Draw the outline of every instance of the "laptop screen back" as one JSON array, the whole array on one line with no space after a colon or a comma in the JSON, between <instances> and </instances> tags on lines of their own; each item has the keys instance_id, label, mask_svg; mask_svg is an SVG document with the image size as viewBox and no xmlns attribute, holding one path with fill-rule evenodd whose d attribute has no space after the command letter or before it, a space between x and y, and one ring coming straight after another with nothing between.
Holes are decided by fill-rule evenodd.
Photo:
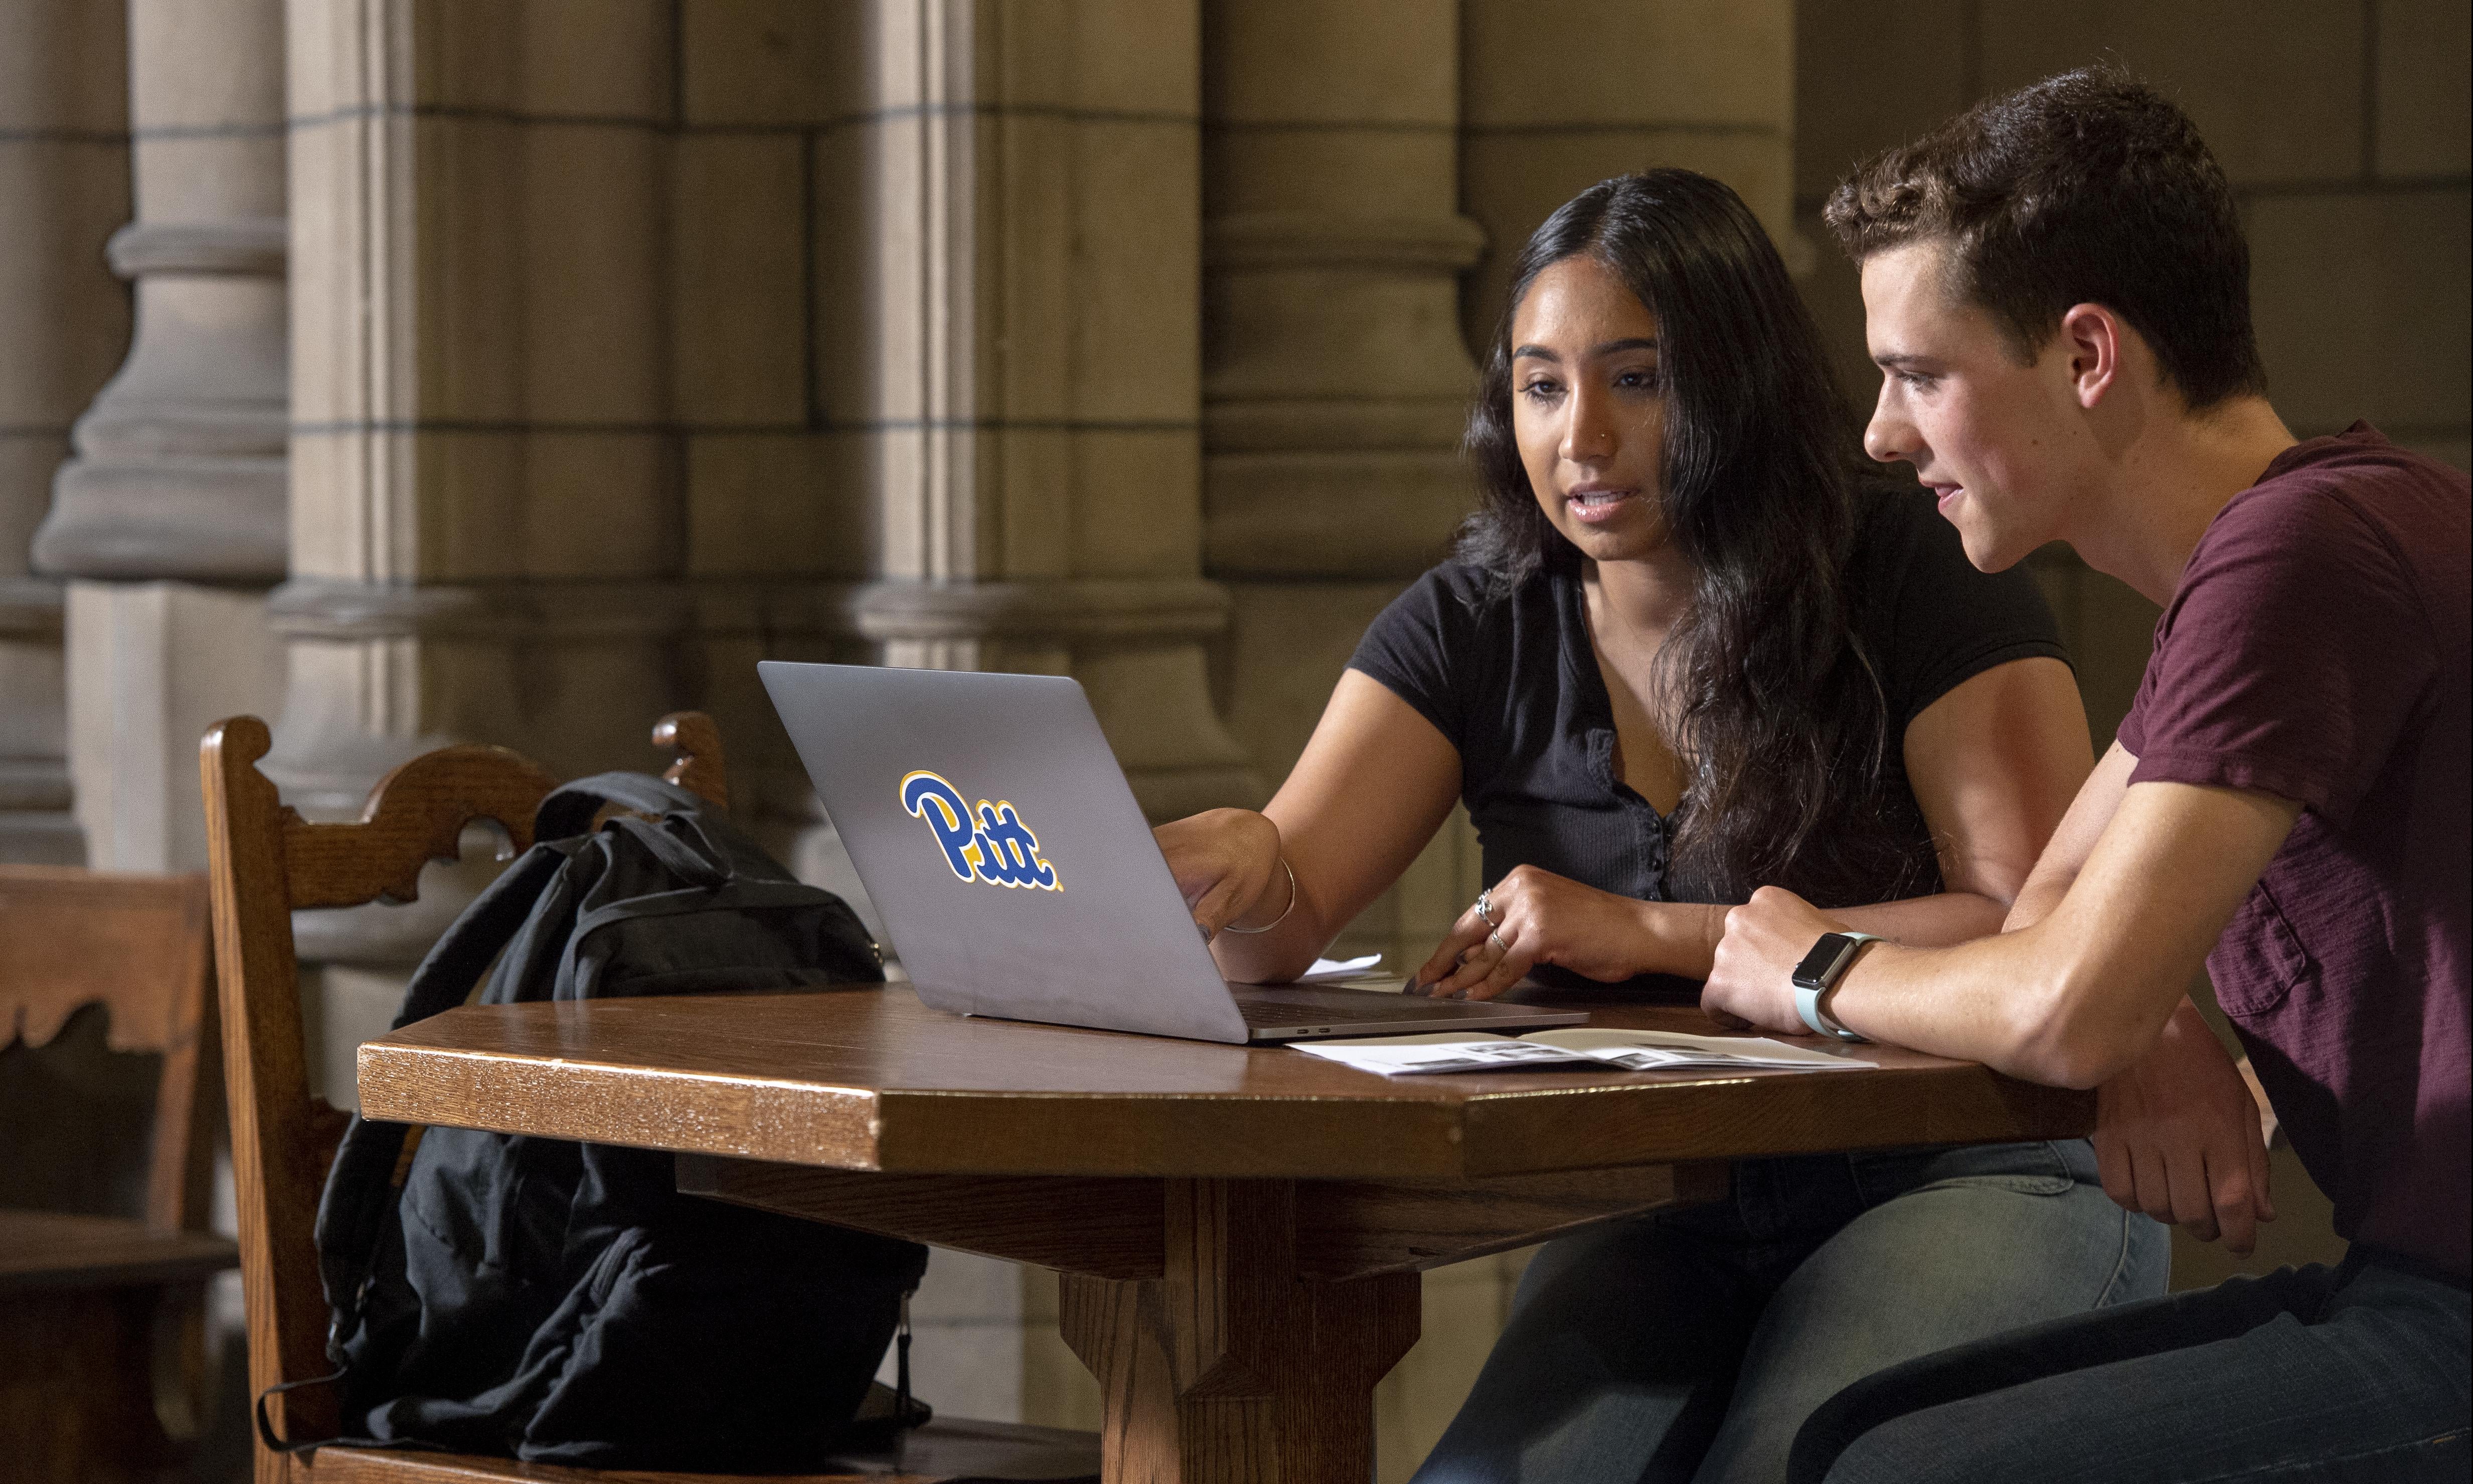
<instances>
[{"instance_id":1,"label":"laptop screen back","mask_svg":"<svg viewBox=\"0 0 2473 1484\"><path fill-rule=\"evenodd\" d=\"M922 1000L948 1010L1242 1043L1247 1033L1077 682L1066 678L763 661L758 672Z\"/></svg>"}]
</instances>

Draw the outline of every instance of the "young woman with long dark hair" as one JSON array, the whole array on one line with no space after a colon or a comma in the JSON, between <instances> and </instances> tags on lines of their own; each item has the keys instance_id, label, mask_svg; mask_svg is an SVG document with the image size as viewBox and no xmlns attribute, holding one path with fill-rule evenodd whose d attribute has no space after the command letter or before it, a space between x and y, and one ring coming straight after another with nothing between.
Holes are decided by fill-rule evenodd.
<instances>
[{"instance_id":1,"label":"young woman with long dark hair","mask_svg":"<svg viewBox=\"0 0 2473 1484\"><path fill-rule=\"evenodd\" d=\"M1454 555L1398 598L1371 626L1301 759L1264 812L1219 810L1161 827L1161 844L1230 978L1292 979L1405 868L1462 800L1482 841L1485 891L1416 974L1423 993L1487 998L1525 978L1655 991L1707 976L1726 908L1764 884L1787 885L1860 929L1910 943L1949 944L1994 931L2092 762L2083 713L2051 617L2026 576L1979 574L1923 496L1868 485L1814 328L1768 238L1733 191L1690 171L1661 170L1601 182L1556 211L1525 248L1468 434L1485 494ZM1509 1327L1420 1479L1779 1478L1797 1425L1838 1387L1891 1362L2030 1322L2162 1291L2165 1231L2112 1205L2084 1141L1788 1158L1738 1163L1731 1201L1602 1227L1548 1245L1525 1275Z\"/></svg>"}]
</instances>

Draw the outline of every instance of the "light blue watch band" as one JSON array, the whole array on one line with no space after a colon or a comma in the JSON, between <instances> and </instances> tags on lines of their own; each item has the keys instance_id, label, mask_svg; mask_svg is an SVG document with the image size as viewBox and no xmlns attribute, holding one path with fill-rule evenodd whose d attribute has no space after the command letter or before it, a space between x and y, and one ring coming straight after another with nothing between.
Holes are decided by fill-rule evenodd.
<instances>
[{"instance_id":1,"label":"light blue watch band","mask_svg":"<svg viewBox=\"0 0 2473 1484\"><path fill-rule=\"evenodd\" d=\"M1794 997L1799 1016L1812 1031L1844 1041L1861 1041L1867 1040L1826 1015L1818 1002L1837 983L1858 955L1850 955L1830 981L1816 989L1794 985ZM1882 935L1847 931L1837 934L1859 945L1886 941Z\"/></svg>"}]
</instances>

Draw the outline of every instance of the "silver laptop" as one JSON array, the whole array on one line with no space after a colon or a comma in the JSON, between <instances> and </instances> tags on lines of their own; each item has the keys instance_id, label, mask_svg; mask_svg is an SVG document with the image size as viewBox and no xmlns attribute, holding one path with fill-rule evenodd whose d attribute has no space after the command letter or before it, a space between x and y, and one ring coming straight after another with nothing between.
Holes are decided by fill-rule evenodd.
<instances>
[{"instance_id":1,"label":"silver laptop","mask_svg":"<svg viewBox=\"0 0 2473 1484\"><path fill-rule=\"evenodd\" d=\"M758 672L922 1000L938 1010L1236 1043L1444 1030L1504 1030L1586 1022L1585 1013L1428 999L1377 990L1232 984L1221 977L1077 682L1065 678L763 661Z\"/></svg>"}]
</instances>

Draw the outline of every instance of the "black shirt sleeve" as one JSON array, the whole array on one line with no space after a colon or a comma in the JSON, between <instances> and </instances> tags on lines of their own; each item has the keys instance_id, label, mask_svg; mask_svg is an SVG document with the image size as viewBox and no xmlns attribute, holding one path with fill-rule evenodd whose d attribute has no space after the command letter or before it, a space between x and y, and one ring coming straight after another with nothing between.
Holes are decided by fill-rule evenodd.
<instances>
[{"instance_id":1,"label":"black shirt sleeve","mask_svg":"<svg viewBox=\"0 0 2473 1484\"><path fill-rule=\"evenodd\" d=\"M1485 694L1482 673L1501 666L1500 645L1480 642L1477 575L1452 562L1429 570L1391 602L1371 624L1349 662L1408 703L1467 757L1469 740L1469 697Z\"/></svg>"},{"instance_id":2,"label":"black shirt sleeve","mask_svg":"<svg viewBox=\"0 0 2473 1484\"><path fill-rule=\"evenodd\" d=\"M2022 565L2000 573L1982 573L1968 561L1956 529L1940 517L1928 495L1909 491L1885 491L1864 496L1871 506L1849 578L1855 588L1856 628L1879 668L1891 720L1899 735L1924 708L1974 676L2015 659L2045 656L2068 661L2056 622L2038 586Z\"/></svg>"}]
</instances>

